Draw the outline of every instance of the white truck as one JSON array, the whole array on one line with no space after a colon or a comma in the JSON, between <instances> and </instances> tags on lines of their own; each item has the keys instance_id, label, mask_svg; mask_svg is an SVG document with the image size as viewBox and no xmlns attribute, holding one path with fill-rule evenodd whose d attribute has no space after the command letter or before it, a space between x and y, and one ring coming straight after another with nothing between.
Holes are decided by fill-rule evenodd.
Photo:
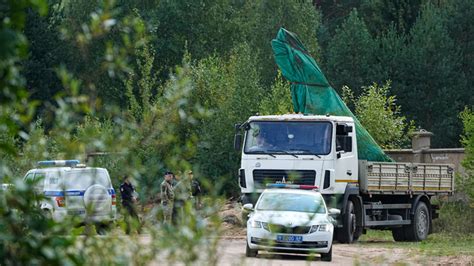
<instances>
[{"instance_id":1,"label":"white truck","mask_svg":"<svg viewBox=\"0 0 474 266\"><path fill-rule=\"evenodd\" d=\"M432 219L438 218L437 207L431 200L432 196L453 194L454 189L454 173L452 164L419 164L402 162L371 162L358 160L357 143L354 121L351 117L335 116L322 116L293 114L287 115L252 116L245 123L236 125L235 148L242 151L241 166L238 174L242 203L254 203L267 183L288 183L318 186L328 206L342 210L336 224L335 238L341 243L350 243L355 241L368 229L391 230L395 241L420 241L425 239L432 230Z\"/></svg>"}]
</instances>

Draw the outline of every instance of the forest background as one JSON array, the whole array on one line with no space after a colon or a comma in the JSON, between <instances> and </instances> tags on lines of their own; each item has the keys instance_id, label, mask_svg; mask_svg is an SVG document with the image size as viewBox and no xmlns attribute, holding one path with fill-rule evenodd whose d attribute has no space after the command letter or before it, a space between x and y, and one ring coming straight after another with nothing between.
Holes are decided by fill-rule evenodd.
<instances>
[{"instance_id":1,"label":"forest background","mask_svg":"<svg viewBox=\"0 0 474 266\"><path fill-rule=\"evenodd\" d=\"M434 132L433 147L464 147L466 156L463 162L465 172L456 176L456 196L440 199L440 218L434 222L435 232L442 231L439 251L449 247L457 252L457 242L471 250L474 215L474 94L472 89L474 56L474 0L421 0L295 1L287 0L196 0L190 1L154 0L118 1L68 0L11 0L0 2L0 178L3 183L14 183L13 189L0 191L0 260L8 265L27 264L70 265L99 264L129 265L146 264L160 256L187 264L200 260L212 265L217 263L217 241L222 223L217 214L226 197L239 195L237 172L239 165L239 153L233 149L234 124L243 122L252 114L284 114L292 111L288 82L281 77L274 62L270 43L280 26L297 33L332 84L383 148L406 148L411 130L421 128ZM109 237L95 238L93 233L70 227L71 223L55 223L37 207L33 185L22 182L22 176L40 160L75 158L91 165L108 168L116 189L124 175L133 175L143 203L156 198L163 172L170 169L176 172L192 169L206 191L206 203L201 211L186 207L186 217L176 230L146 222L153 241L145 245L137 237L125 242L115 230Z\"/></svg>"},{"instance_id":2,"label":"forest background","mask_svg":"<svg viewBox=\"0 0 474 266\"><path fill-rule=\"evenodd\" d=\"M27 111L23 103L13 109L28 113L29 123L18 123L18 131L2 130L2 148L19 151L14 156L7 152L3 156L3 162L10 169L1 176L21 176L40 159L77 158L108 168L117 186L124 173L132 174L138 181L142 196L147 197L156 193L162 174L167 168L177 171L193 168L204 182L212 184L209 188L221 194L238 195L237 172L239 165L239 153L233 150L234 125L255 114L279 114L292 112L288 83L278 74L270 43L280 26L297 33L334 87L359 116L373 104L373 93L381 97L376 112L369 113L366 126L384 148L401 148L408 144L406 131L418 127L434 132L432 147L460 147L470 135L464 131L460 113L464 110L464 121L468 121L474 104L473 82L474 76L474 2L467 0L452 1L428 0L293 1L279 0L271 1L211 0L181 1L92 1L88 0L68 1L50 0L38 8L25 8L17 41L21 43L11 65L15 71L2 73L7 77L15 76L3 92L4 102L9 100L8 88L24 88ZM377 113L394 117L389 123L373 126ZM0 4L0 12L4 16L15 9L15 4ZM130 167L133 160L140 161L141 168ZM75 110L66 116L57 110ZM2 42L5 51L10 43ZM176 154L171 161L168 154Z\"/></svg>"}]
</instances>

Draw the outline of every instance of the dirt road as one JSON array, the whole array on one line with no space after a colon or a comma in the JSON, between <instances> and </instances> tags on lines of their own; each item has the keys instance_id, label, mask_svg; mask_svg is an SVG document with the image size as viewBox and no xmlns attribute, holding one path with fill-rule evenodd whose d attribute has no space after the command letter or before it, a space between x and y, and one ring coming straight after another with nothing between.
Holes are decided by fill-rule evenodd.
<instances>
[{"instance_id":1,"label":"dirt road","mask_svg":"<svg viewBox=\"0 0 474 266\"><path fill-rule=\"evenodd\" d=\"M344 244L334 244L333 249L333 258L332 262L322 262L319 257L309 258L307 256L275 254L260 252L257 258L245 258L245 239L241 238L231 239L221 239L219 251L219 265L271 265L275 266L280 265L319 265L323 264L330 265L392 265L396 264L400 265L443 265L447 264L456 265L470 265L472 262L472 257L467 256L447 257L435 257L416 254L412 251L408 249L393 249L377 247L377 244L354 244L350 245Z\"/></svg>"}]
</instances>

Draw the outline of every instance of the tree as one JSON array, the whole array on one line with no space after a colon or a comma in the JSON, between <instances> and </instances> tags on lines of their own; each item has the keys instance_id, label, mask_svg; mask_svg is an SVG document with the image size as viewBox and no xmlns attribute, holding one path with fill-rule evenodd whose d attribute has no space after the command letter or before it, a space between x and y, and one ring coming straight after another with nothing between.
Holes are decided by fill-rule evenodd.
<instances>
[{"instance_id":1,"label":"tree","mask_svg":"<svg viewBox=\"0 0 474 266\"><path fill-rule=\"evenodd\" d=\"M422 127L434 133L433 146L438 147L454 147L459 146L459 136L461 132L461 125L456 116L463 107L461 104L466 86L464 75L461 68L461 56L459 48L449 36L445 23L445 18L441 11L430 5L426 5L416 23L410 32L409 42L402 55L405 64L399 67L401 74L396 81L394 79L395 88L394 92L404 105L405 113L409 118L415 120Z\"/></svg>"},{"instance_id":2,"label":"tree","mask_svg":"<svg viewBox=\"0 0 474 266\"><path fill-rule=\"evenodd\" d=\"M293 113L293 109L291 97L290 92L290 86L289 82L284 79L280 71L278 71L278 74L273 85L272 86L270 92L263 99L260 105L260 114L265 115L273 115Z\"/></svg>"},{"instance_id":3,"label":"tree","mask_svg":"<svg viewBox=\"0 0 474 266\"><path fill-rule=\"evenodd\" d=\"M374 34L380 34L393 27L397 33L401 34L408 33L411 28L415 23L422 4L422 0L399 0L395 1L387 0L362 0L360 6L360 11L361 15L368 26L370 31Z\"/></svg>"},{"instance_id":4,"label":"tree","mask_svg":"<svg viewBox=\"0 0 474 266\"><path fill-rule=\"evenodd\" d=\"M461 68L466 79L466 87L461 91L465 92L461 98L464 105L474 105L474 95L469 84L474 84L474 2L469 0L459 0L457 1L445 1L446 4L440 7L446 9L446 24L450 37L454 40L455 44L459 48L462 55L461 62Z\"/></svg>"},{"instance_id":5,"label":"tree","mask_svg":"<svg viewBox=\"0 0 474 266\"><path fill-rule=\"evenodd\" d=\"M363 20L359 18L358 12L355 8L350 14L346 21L337 29L331 41L327 51L326 61L327 77L334 85L333 87L338 91L344 84L353 89L355 94L358 95L361 93L361 86L372 82L373 72L373 66L375 63L374 53L375 47L375 43L368 30Z\"/></svg>"},{"instance_id":6,"label":"tree","mask_svg":"<svg viewBox=\"0 0 474 266\"><path fill-rule=\"evenodd\" d=\"M194 81L197 87L195 97L205 99L203 107L210 109L211 115L207 118L200 121L197 134L200 138L196 159L196 163L202 167L203 174L211 178L214 185L213 189L217 191L221 190L219 186L223 185L223 192L234 195L238 190L236 175L238 169L239 155L233 148L234 124L246 121L249 116L256 114L259 110L259 105L264 91L260 83L260 77L256 67L256 63L253 59L253 51L247 44L235 48L231 56L225 59L213 57L198 62L194 69Z\"/></svg>"},{"instance_id":7,"label":"tree","mask_svg":"<svg viewBox=\"0 0 474 266\"><path fill-rule=\"evenodd\" d=\"M309 53L317 59L321 59L321 50L319 46L317 34L321 26L321 13L313 6L312 1L305 0L301 1L291 0L260 0L256 1L248 1L246 5L242 8L239 14L239 20L243 23L245 38L253 49L256 56L258 70L261 74L262 84L269 86L273 83L277 73L277 66L274 61L271 41L275 38L279 28L283 27L292 32L296 33L300 39L305 45Z\"/></svg>"},{"instance_id":8,"label":"tree","mask_svg":"<svg viewBox=\"0 0 474 266\"><path fill-rule=\"evenodd\" d=\"M460 114L460 117L462 121L464 126L461 141L465 149L465 153L466 155L462 162L462 166L466 169L466 176L460 176L459 186L458 187L470 197L472 203L474 200L474 114L473 110L466 107Z\"/></svg>"},{"instance_id":9,"label":"tree","mask_svg":"<svg viewBox=\"0 0 474 266\"><path fill-rule=\"evenodd\" d=\"M386 149L403 148L410 145L410 134L414 129L414 122L408 122L406 118L401 115L401 107L396 102L396 97L393 95L389 96L390 82L386 82L382 87L375 83L369 86L364 87L361 96L355 97L352 91L349 87L343 87L343 98L346 103L352 103L355 107L355 114L361 123L381 147Z\"/></svg>"}]
</instances>

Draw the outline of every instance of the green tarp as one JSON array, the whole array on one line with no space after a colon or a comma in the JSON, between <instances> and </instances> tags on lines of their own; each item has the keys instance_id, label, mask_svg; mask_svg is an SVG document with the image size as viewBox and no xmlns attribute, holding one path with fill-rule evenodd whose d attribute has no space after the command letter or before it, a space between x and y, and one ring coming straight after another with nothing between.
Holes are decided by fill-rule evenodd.
<instances>
[{"instance_id":1,"label":"green tarp","mask_svg":"<svg viewBox=\"0 0 474 266\"><path fill-rule=\"evenodd\" d=\"M291 94L293 103L294 111L298 113L322 115L329 114L339 116L350 116L354 118L356 126L356 131L358 143L358 155L360 160L377 161L393 161L384 152L341 99L337 93L331 86L315 61L295 34L282 28L278 32L276 39L272 40L272 46L276 62L282 72L283 76L291 82Z\"/></svg>"}]
</instances>

